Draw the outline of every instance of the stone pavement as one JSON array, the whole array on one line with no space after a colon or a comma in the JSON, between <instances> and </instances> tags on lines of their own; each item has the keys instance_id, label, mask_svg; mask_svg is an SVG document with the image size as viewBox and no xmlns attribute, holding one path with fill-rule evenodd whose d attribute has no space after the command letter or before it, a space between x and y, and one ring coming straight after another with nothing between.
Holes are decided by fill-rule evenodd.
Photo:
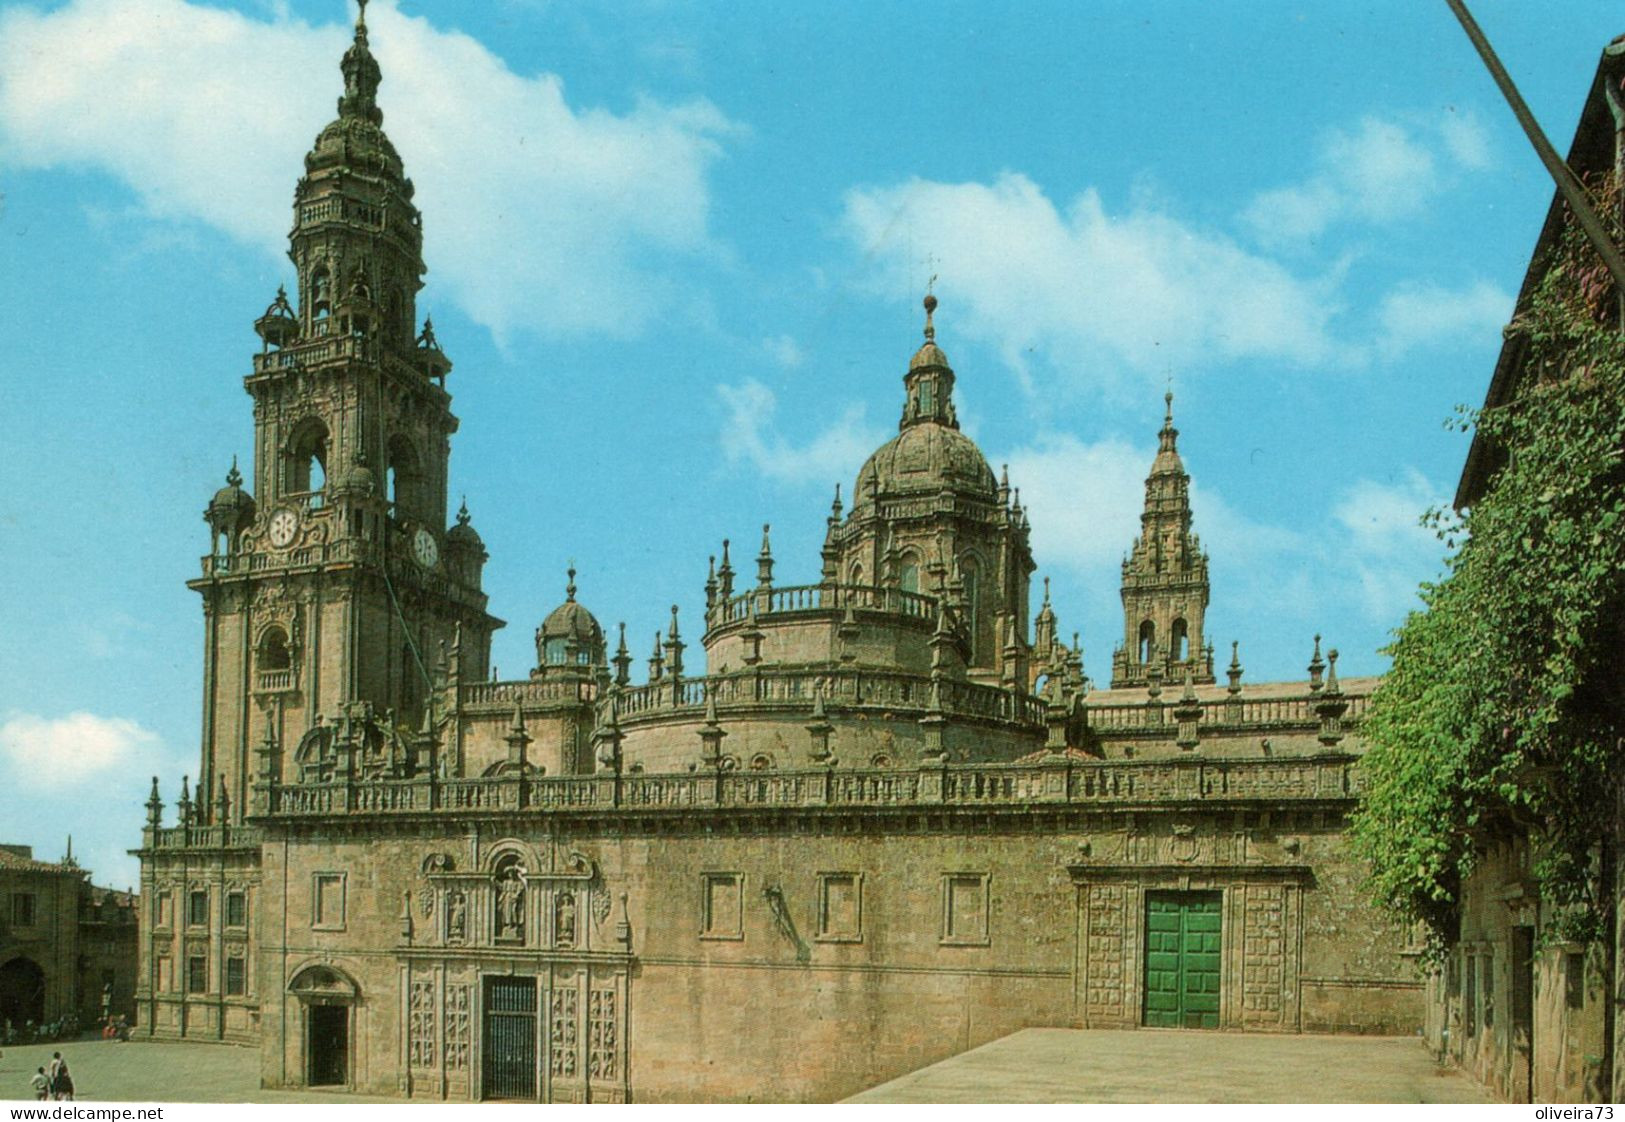
<instances>
[{"instance_id":1,"label":"stone pavement","mask_svg":"<svg viewBox=\"0 0 1625 1122\"><path fill-rule=\"evenodd\" d=\"M1144 1029L1136 1031L1028 1029L863 1092L849 1102L1007 1102L1349 1102L1487 1103L1496 1101L1456 1073L1439 1067L1416 1038L1252 1034ZM29 1075L59 1049L68 1061L82 1101L283 1102L394 1102L335 1092L265 1091L258 1087L258 1050L225 1045L96 1041L6 1048L0 1059L0 1100L30 1098Z\"/></svg>"},{"instance_id":2,"label":"stone pavement","mask_svg":"<svg viewBox=\"0 0 1625 1122\"><path fill-rule=\"evenodd\" d=\"M1131 1031L1027 1029L868 1090L846 1101L873 1103L1083 1102L1096 1103L1494 1103L1494 1098L1454 1071L1439 1066L1417 1038L1239 1033L1145 1029Z\"/></svg>"},{"instance_id":3,"label":"stone pavement","mask_svg":"<svg viewBox=\"0 0 1625 1122\"><path fill-rule=\"evenodd\" d=\"M345 1093L269 1091L259 1089L259 1050L229 1045L186 1043L115 1043L97 1039L78 1042L6 1047L0 1057L0 1100L32 1099L29 1079L38 1067L47 1066L54 1051L61 1051L75 1081L77 1101L237 1102L279 1103L288 1102L395 1102Z\"/></svg>"}]
</instances>

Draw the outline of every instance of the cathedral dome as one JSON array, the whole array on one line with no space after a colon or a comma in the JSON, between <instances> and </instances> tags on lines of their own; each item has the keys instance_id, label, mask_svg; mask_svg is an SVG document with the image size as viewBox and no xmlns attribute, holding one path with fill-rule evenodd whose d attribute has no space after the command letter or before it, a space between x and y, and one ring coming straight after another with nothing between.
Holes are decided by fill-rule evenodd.
<instances>
[{"instance_id":1,"label":"cathedral dome","mask_svg":"<svg viewBox=\"0 0 1625 1122\"><path fill-rule=\"evenodd\" d=\"M576 600L575 569L568 570L567 600L547 615L537 632L538 661L542 666L575 663L581 665L602 663L604 653L604 635L601 627L592 613Z\"/></svg>"},{"instance_id":2,"label":"cathedral dome","mask_svg":"<svg viewBox=\"0 0 1625 1122\"><path fill-rule=\"evenodd\" d=\"M957 430L938 423L927 422L910 425L872 454L858 473L854 503L864 503L876 488L882 494L905 492L938 492L945 488L970 492L989 501L996 501L998 486L994 473L982 452L972 440Z\"/></svg>"},{"instance_id":3,"label":"cathedral dome","mask_svg":"<svg viewBox=\"0 0 1625 1122\"><path fill-rule=\"evenodd\" d=\"M483 541L471 524L471 519L465 502L460 506L455 525L447 532L446 539L449 544L479 549L484 549ZM547 618L549 622L559 613L555 612Z\"/></svg>"},{"instance_id":4,"label":"cathedral dome","mask_svg":"<svg viewBox=\"0 0 1625 1122\"><path fill-rule=\"evenodd\" d=\"M350 493L362 495L371 495L377 491L377 481L376 476L364 461L357 461L340 474L333 486L334 493Z\"/></svg>"},{"instance_id":5,"label":"cathedral dome","mask_svg":"<svg viewBox=\"0 0 1625 1122\"><path fill-rule=\"evenodd\" d=\"M854 505L865 504L874 493L935 493L947 488L996 502L999 487L989 464L976 444L960 432L952 400L954 375L946 355L936 342L932 318L939 302L930 293L923 299L926 316L923 343L911 359L904 380L907 395L899 433L871 455L858 473Z\"/></svg>"},{"instance_id":6,"label":"cathedral dome","mask_svg":"<svg viewBox=\"0 0 1625 1122\"><path fill-rule=\"evenodd\" d=\"M250 493L242 487L242 478L234 460L226 480L226 485L215 493L209 505L207 515L211 521L217 521L221 518L242 516L243 521L251 520L255 509L255 502Z\"/></svg>"}]
</instances>

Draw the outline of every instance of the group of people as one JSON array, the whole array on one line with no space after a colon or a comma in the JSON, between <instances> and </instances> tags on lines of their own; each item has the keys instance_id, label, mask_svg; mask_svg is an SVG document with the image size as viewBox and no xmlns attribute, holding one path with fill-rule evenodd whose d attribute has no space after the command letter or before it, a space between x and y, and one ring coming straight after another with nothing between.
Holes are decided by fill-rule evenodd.
<instances>
[{"instance_id":1,"label":"group of people","mask_svg":"<svg viewBox=\"0 0 1625 1122\"><path fill-rule=\"evenodd\" d=\"M67 1063L59 1051L53 1053L53 1057L48 1067L39 1067L35 1075L31 1077L31 1085L35 1093L35 1098L40 1101L52 1100L73 1101L75 1097L73 1080Z\"/></svg>"}]
</instances>

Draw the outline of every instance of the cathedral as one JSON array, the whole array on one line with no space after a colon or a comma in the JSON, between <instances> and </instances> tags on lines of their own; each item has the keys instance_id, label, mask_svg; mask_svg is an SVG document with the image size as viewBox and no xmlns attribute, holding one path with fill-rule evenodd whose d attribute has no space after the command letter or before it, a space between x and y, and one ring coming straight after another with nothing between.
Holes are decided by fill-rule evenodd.
<instances>
[{"instance_id":1,"label":"cathedral","mask_svg":"<svg viewBox=\"0 0 1625 1122\"><path fill-rule=\"evenodd\" d=\"M835 1099L1027 1026L1414 1033L1424 1001L1409 946L1366 902L1343 833L1361 785L1359 725L1375 680L1343 679L1318 637L1303 681L1247 683L1233 645L1221 680L1203 617L1211 594L1169 396L1138 534L1122 567L1123 632L1105 686L1090 679L1045 590L1035 608L1029 514L956 420L954 373L926 296L922 340L902 368L902 420L828 511L823 550L786 583L766 526L759 545L722 541L705 586L703 619L670 618L636 673L624 628L608 634L568 579L562 604L538 617L535 666L515 681L492 678L484 545L466 510L448 511L452 362L414 306L424 273L421 214L376 100L381 78L363 18L343 59L338 116L318 134L296 186L289 250L298 282L253 322L262 344L245 379L255 418L253 452L206 506L210 548L191 586L204 604L202 757L171 818L154 779L142 841L139 1037L231 1042L258 1049L262 1084L454 1101L782 1101Z\"/></svg>"}]
</instances>

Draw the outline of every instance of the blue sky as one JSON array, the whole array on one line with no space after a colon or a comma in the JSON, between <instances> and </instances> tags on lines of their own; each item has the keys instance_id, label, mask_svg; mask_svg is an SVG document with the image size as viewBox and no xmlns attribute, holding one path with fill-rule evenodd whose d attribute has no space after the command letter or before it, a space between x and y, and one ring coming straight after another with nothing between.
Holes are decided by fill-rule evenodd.
<instances>
[{"instance_id":1,"label":"blue sky","mask_svg":"<svg viewBox=\"0 0 1625 1122\"><path fill-rule=\"evenodd\" d=\"M509 621L493 655L505 678L527 672L534 626L562 597L566 562L576 559L582 598L608 627L626 619L639 656L674 601L698 620L707 555L771 522L783 582L814 581L828 499L894 429L926 279L937 273L938 337L955 365L964 427L1021 488L1064 630L1081 630L1087 670L1104 676L1120 631L1116 565L1131 539L1169 380L1214 585L1207 632L1224 648L1239 638L1249 678L1299 678L1317 630L1342 651L1348 673L1380 672L1379 649L1441 557L1417 515L1452 494L1466 439L1443 425L1457 403L1478 403L1552 187L1444 3L725 4L509 2L474 5L378 0L368 11L387 127L418 187L430 271L420 301L456 364L453 478L488 546L492 610ZM197 765L202 610L184 584L209 544L200 511L253 430L241 379L258 344L250 324L292 274L283 252L301 156L333 113L352 10L334 2L191 5L178 0L81 0L63 5L0 4L0 525L0 837L58 857L66 833L103 882L130 883L148 777L159 772L167 800ZM1478 3L1476 13L1555 142L1565 149L1602 45L1623 27L1608 4Z\"/></svg>"}]
</instances>

